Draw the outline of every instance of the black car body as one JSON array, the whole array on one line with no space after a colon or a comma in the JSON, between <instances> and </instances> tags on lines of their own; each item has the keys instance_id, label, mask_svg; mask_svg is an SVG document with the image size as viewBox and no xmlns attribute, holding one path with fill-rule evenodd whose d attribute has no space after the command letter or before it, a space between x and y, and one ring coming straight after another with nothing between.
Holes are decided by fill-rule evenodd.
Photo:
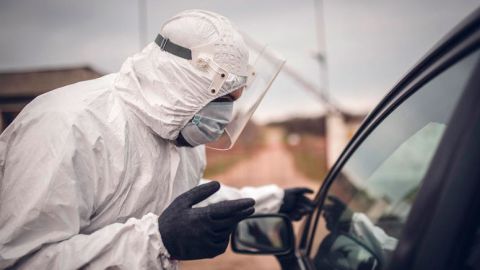
<instances>
[{"instance_id":1,"label":"black car body","mask_svg":"<svg viewBox=\"0 0 480 270\"><path fill-rule=\"evenodd\" d=\"M480 60L480 9L477 9L421 60L387 95L369 115L330 171L315 198L316 210L305 219L296 246L292 240L284 240L285 249L269 250L260 246L247 252L245 248L239 247L241 240L237 229L232 240L237 252L256 254L275 254L283 269L366 269L413 270L480 269ZM276 221L285 225L278 237L283 237L291 231L291 224L283 218ZM251 224L257 221L275 218L271 216L249 218Z\"/></svg>"}]
</instances>

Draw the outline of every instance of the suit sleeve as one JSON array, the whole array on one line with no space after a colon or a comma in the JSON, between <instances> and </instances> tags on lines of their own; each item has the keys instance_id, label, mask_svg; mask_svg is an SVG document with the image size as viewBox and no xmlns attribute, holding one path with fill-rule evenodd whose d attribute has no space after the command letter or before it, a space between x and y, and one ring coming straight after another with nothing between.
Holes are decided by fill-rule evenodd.
<instances>
[{"instance_id":1,"label":"suit sleeve","mask_svg":"<svg viewBox=\"0 0 480 270\"><path fill-rule=\"evenodd\" d=\"M284 190L276 185L268 185L257 187L250 187L236 188L225 185L222 184L220 190L196 206L203 206L225 200L231 200L243 198L252 198L256 201L255 208L255 213L277 213L279 210L283 201ZM203 179L199 182L202 184L209 182L211 180Z\"/></svg>"},{"instance_id":2,"label":"suit sleeve","mask_svg":"<svg viewBox=\"0 0 480 270\"><path fill-rule=\"evenodd\" d=\"M397 246L398 240L395 238L390 236L381 228L372 223L368 216L362 213L358 212L353 214L352 218L352 222L351 233L363 239L367 240L374 245L385 251L393 252Z\"/></svg>"},{"instance_id":3,"label":"suit sleeve","mask_svg":"<svg viewBox=\"0 0 480 270\"><path fill-rule=\"evenodd\" d=\"M166 269L175 268L175 262L169 260L158 230L157 216L149 213L140 219L131 218L124 223L116 223L108 225L89 234L83 234L81 229L87 227L91 217L95 212L99 173L92 155L92 145L86 142L81 130L74 124L70 125L64 124L65 118L55 114L29 119L27 114L15 121L0 137L0 269L11 267L22 269L75 269L82 268L103 269L111 267L118 269ZM110 181L104 177L101 181Z\"/></svg>"}]
</instances>

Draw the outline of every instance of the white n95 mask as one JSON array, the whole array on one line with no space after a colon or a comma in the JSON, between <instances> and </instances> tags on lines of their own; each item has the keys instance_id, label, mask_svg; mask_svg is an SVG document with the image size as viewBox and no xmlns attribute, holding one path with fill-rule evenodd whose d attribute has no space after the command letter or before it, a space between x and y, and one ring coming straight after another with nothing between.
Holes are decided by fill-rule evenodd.
<instances>
[{"instance_id":1,"label":"white n95 mask","mask_svg":"<svg viewBox=\"0 0 480 270\"><path fill-rule=\"evenodd\" d=\"M193 147L215 141L224 133L225 128L231 120L233 108L233 101L225 101L213 101L209 103L196 114L194 116L180 132L176 142L177 146L186 146Z\"/></svg>"}]
</instances>

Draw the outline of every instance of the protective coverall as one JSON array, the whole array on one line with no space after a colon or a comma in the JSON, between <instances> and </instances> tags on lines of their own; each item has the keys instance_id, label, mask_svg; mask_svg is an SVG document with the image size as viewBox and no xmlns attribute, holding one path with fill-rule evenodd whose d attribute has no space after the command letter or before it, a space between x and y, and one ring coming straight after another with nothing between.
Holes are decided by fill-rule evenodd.
<instances>
[{"instance_id":1,"label":"protective coverall","mask_svg":"<svg viewBox=\"0 0 480 270\"><path fill-rule=\"evenodd\" d=\"M0 137L0 269L13 266L23 269L103 269L109 267L124 269L162 269L175 268L176 262L170 259L158 229L158 216L177 196L199 184L206 164L204 147L177 147L171 142L194 114L214 98L226 95L221 90L213 97L202 92L210 83L194 71L189 63L163 51L153 42L141 52L127 59L119 72L93 80L81 82L54 90L36 98L24 109ZM271 185L262 187L237 189L224 187L208 201L250 197L256 200L256 212L277 212L284 194L279 187Z\"/></svg>"}]
</instances>

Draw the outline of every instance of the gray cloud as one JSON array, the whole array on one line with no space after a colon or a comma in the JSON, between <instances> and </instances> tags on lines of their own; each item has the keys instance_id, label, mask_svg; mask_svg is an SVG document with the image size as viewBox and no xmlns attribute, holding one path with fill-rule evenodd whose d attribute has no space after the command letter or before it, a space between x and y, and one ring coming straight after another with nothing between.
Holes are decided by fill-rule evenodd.
<instances>
[{"instance_id":1,"label":"gray cloud","mask_svg":"<svg viewBox=\"0 0 480 270\"><path fill-rule=\"evenodd\" d=\"M396 1L368 0L361 1L325 0L327 50L330 93L345 106L354 110L369 108L438 40L479 4L477 0L443 1ZM27 0L0 0L0 63L0 70L25 69L44 67L89 64L105 72L117 71L124 59L139 50L138 16L137 1L126 0L82 1L49 0L45 1ZM285 55L288 64L298 70L317 85L321 85L319 64L312 58L318 47L317 42L313 0L305 1L271 0L253 1L187 1L183 0L169 1L148 0L148 37L152 41L164 21L179 11L194 8L208 9L228 16L242 29L254 37L268 43ZM322 106L312 95L304 91L283 73L276 81L256 115L257 119L264 120L287 117L297 114L317 114L322 112Z\"/></svg>"}]
</instances>

